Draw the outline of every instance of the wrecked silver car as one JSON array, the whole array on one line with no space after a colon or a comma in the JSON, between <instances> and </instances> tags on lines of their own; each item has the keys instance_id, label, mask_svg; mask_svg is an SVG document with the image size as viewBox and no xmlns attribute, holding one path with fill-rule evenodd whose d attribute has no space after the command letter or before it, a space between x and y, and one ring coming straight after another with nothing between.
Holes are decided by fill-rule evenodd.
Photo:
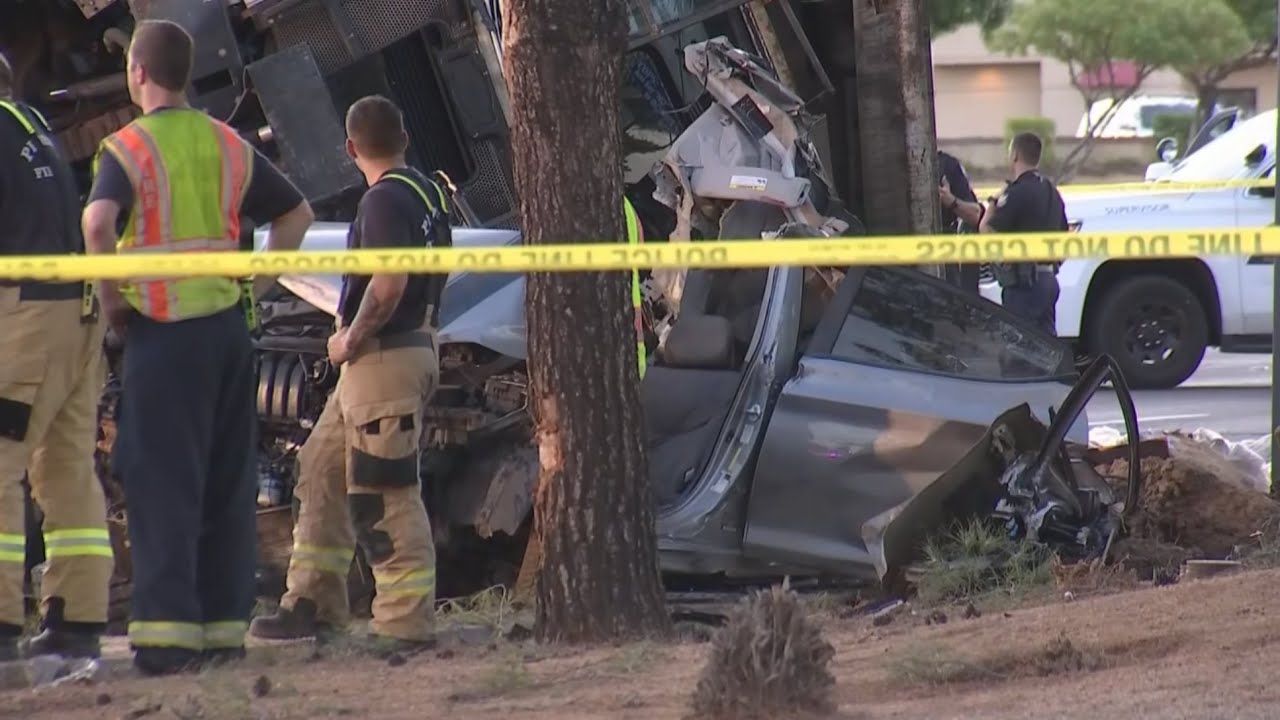
<instances>
[{"instance_id":1,"label":"wrecked silver car","mask_svg":"<svg viewBox=\"0 0 1280 720\"><path fill-rule=\"evenodd\" d=\"M760 269L656 271L649 274L645 316L656 345L641 388L661 566L666 575L756 578L813 575L887 581L948 512L1007 513L1018 532L1047 539L1068 531L1091 547L1118 506L1113 497L1091 497L1060 450L1062 439L1086 440L1087 425L1080 396L1097 388L1071 389L1076 375L1070 348L980 297L911 269L892 267L775 267ZM421 487L436 535L441 597L514 582L524 557L538 467L526 404L524 275L458 272L447 281L441 305L441 383L427 411ZM808 136L803 104L758 59L717 39L687 47L685 67L717 100L670 147L652 174L655 198L671 215L669 243L756 236L784 245L789 239L861 234L862 225L839 205ZM291 497L297 453L337 377L324 354L341 283L337 276L285 276L261 308L259 408L262 431L260 518L264 595L278 595L288 559ZM303 251L345 248L346 224L318 223L307 233ZM456 228L456 246L517 244L516 231ZM357 557L356 578L362 592L372 591ZM110 426L111 391L104 400L104 427ZM108 490L114 506L123 512L123 498ZM104 430L104 470L111 443Z\"/></svg>"},{"instance_id":2,"label":"wrecked silver car","mask_svg":"<svg viewBox=\"0 0 1280 720\"><path fill-rule=\"evenodd\" d=\"M657 351L642 384L652 485L660 506L657 527L662 566L670 574L757 576L825 573L874 579L886 573L874 523L923 493L987 441L992 423L1021 406L1028 422L1039 415L1042 430L1067 397L1075 376L1070 349L985 300L908 268L779 267L770 269L658 271L651 276L649 298L661 307ZM860 233L858 220L839 209L804 130L803 105L752 56L716 40L686 48L686 67L718 100L677 139L653 174L660 199L676 217L670 242L722 237L810 237ZM492 466L463 434L436 433L424 470L424 494L438 528L473 527L483 536L512 534L528 520L536 463L511 463L505 473L459 475L431 457L451 454ZM458 273L449 279L442 306L442 353L488 358L484 367L502 367L524 380L523 276ZM332 314L337 305L338 277L283 276L279 283L311 306ZM337 250L346 242L344 224L313 228L304 249ZM517 399L489 416L509 429L527 424L522 383ZM458 231L458 244L515 243L517 235ZM532 452L518 432L484 451L502 456ZM1062 431L1083 442L1088 420L1079 412ZM444 418L453 383L444 383L432 416ZM472 377L479 365L463 363L457 378ZM751 134L762 117L770 129L762 138Z\"/></svg>"}]
</instances>

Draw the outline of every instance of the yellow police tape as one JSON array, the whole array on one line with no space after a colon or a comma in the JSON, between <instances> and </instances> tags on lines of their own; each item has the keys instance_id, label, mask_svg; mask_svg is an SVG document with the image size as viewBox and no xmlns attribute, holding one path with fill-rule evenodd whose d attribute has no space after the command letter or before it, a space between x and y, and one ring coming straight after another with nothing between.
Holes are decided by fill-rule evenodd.
<instances>
[{"instance_id":1,"label":"yellow police tape","mask_svg":"<svg viewBox=\"0 0 1280 720\"><path fill-rule=\"evenodd\" d=\"M1238 188L1275 187L1275 179L1242 179L1238 180L1204 181L1166 181L1064 184L1058 186L1059 191L1064 195L1101 194L1156 193L1168 193L1215 189ZM980 200L997 195L1003 191L1004 186L985 186L974 188L974 193Z\"/></svg>"},{"instance_id":2,"label":"yellow police tape","mask_svg":"<svg viewBox=\"0 0 1280 720\"><path fill-rule=\"evenodd\" d=\"M42 280L116 279L135 277L199 277L298 274L304 275L413 273L620 270L639 268L735 268L783 266L913 265L994 261L1050 261L1077 258L1164 258L1210 256L1280 256L1280 227L1214 228L1180 231L901 236L653 243L646 246L612 243L405 250L355 250L254 253L234 252L92 256L0 256L0 278Z\"/></svg>"}]
</instances>

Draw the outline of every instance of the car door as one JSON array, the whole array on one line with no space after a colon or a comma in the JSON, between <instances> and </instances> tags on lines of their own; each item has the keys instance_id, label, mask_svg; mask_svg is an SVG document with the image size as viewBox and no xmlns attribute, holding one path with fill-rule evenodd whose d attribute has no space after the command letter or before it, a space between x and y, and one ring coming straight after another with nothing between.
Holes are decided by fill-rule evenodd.
<instances>
[{"instance_id":1,"label":"car door","mask_svg":"<svg viewBox=\"0 0 1280 720\"><path fill-rule=\"evenodd\" d=\"M1270 335L1272 331L1272 314L1274 269L1271 256L1252 256L1238 259L1240 296L1242 319L1242 333L1253 335ZM1236 188L1235 193L1237 199L1236 226L1248 228L1275 225L1275 186L1266 187ZM1274 181L1274 163L1257 176L1262 180Z\"/></svg>"},{"instance_id":2,"label":"car door","mask_svg":"<svg viewBox=\"0 0 1280 720\"><path fill-rule=\"evenodd\" d=\"M1044 423L1070 390L1072 355L1064 343L1013 317L1000 307L911 269L873 267L852 269L841 284L773 408L756 467L748 508L743 552L761 560L798 562L819 568L876 576L861 531L864 522L919 492L967 453L1001 412L1026 402ZM1087 420L1082 416L1072 430L1076 440L1087 436Z\"/></svg>"}]
</instances>

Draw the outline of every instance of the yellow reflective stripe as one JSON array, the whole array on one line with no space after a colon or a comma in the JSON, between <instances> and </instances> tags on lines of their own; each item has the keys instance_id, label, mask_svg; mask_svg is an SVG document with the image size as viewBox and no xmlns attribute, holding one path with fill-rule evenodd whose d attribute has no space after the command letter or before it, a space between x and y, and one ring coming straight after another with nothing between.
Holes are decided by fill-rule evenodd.
<instances>
[{"instance_id":1,"label":"yellow reflective stripe","mask_svg":"<svg viewBox=\"0 0 1280 720\"><path fill-rule=\"evenodd\" d=\"M15 118L30 135L36 135L36 129L23 113L19 109L16 104L11 101L5 100L0 100L0 106ZM43 117L38 115L41 119L43 123Z\"/></svg>"},{"instance_id":2,"label":"yellow reflective stripe","mask_svg":"<svg viewBox=\"0 0 1280 720\"><path fill-rule=\"evenodd\" d=\"M433 569L427 569L408 572L394 578L375 571L376 594L384 596L419 596L431 594L434 590L435 573Z\"/></svg>"},{"instance_id":3,"label":"yellow reflective stripe","mask_svg":"<svg viewBox=\"0 0 1280 720\"><path fill-rule=\"evenodd\" d=\"M105 528L72 528L70 529L53 530L44 534L47 557L89 556L114 557L109 534Z\"/></svg>"},{"instance_id":4,"label":"yellow reflective stripe","mask_svg":"<svg viewBox=\"0 0 1280 720\"><path fill-rule=\"evenodd\" d=\"M638 269L632 269L632 301L635 314L637 341L637 353L639 376L643 379L647 366L647 360L643 334L642 299ZM639 220L630 201L624 195L624 213L629 244L635 245L641 243L641 236Z\"/></svg>"},{"instance_id":5,"label":"yellow reflective stripe","mask_svg":"<svg viewBox=\"0 0 1280 720\"><path fill-rule=\"evenodd\" d=\"M108 530L104 528L70 528L66 529L52 530L44 533L45 543L68 539L104 539L109 540L110 536Z\"/></svg>"},{"instance_id":6,"label":"yellow reflective stripe","mask_svg":"<svg viewBox=\"0 0 1280 720\"><path fill-rule=\"evenodd\" d=\"M241 621L221 621L205 623L203 629L203 640L205 648L215 649L236 648L243 646L248 627L248 623Z\"/></svg>"},{"instance_id":7,"label":"yellow reflective stripe","mask_svg":"<svg viewBox=\"0 0 1280 720\"><path fill-rule=\"evenodd\" d=\"M25 562L25 546L26 540L24 535L18 534L10 534L0 533L0 562L21 563Z\"/></svg>"},{"instance_id":8,"label":"yellow reflective stripe","mask_svg":"<svg viewBox=\"0 0 1280 720\"><path fill-rule=\"evenodd\" d=\"M33 106L28 105L27 108L32 114L34 114L45 129L51 132L51 127L43 114L38 109Z\"/></svg>"},{"instance_id":9,"label":"yellow reflective stripe","mask_svg":"<svg viewBox=\"0 0 1280 720\"><path fill-rule=\"evenodd\" d=\"M128 636L131 644L140 647L176 647L198 651L204 649L204 631L202 625L195 623L173 622L134 621L128 624Z\"/></svg>"},{"instance_id":10,"label":"yellow reflective stripe","mask_svg":"<svg viewBox=\"0 0 1280 720\"><path fill-rule=\"evenodd\" d=\"M349 571L353 557L354 549L315 546L303 544L296 544L293 549L291 563L300 567L345 575Z\"/></svg>"}]
</instances>

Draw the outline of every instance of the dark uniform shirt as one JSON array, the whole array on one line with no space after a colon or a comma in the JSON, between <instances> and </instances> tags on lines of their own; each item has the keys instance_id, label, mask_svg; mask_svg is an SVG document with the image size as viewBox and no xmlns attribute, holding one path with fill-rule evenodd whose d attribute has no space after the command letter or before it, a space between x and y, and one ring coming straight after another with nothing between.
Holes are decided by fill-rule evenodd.
<instances>
[{"instance_id":1,"label":"dark uniform shirt","mask_svg":"<svg viewBox=\"0 0 1280 720\"><path fill-rule=\"evenodd\" d=\"M268 159L255 149L254 159L250 181L241 210L255 225L264 225L296 207L303 199L301 192ZM134 202L134 190L126 172L112 154L103 151L100 157L98 169L88 200L89 204L98 199L112 200L120 205L121 211L117 219L117 233L123 232ZM163 108L153 112L164 112L169 108Z\"/></svg>"},{"instance_id":2,"label":"dark uniform shirt","mask_svg":"<svg viewBox=\"0 0 1280 720\"><path fill-rule=\"evenodd\" d=\"M940 183L943 177L947 180L950 190L958 201L967 202L978 202L963 166L957 158L943 151L938 151ZM943 207L942 212L944 231L956 231L959 217L950 209Z\"/></svg>"},{"instance_id":3,"label":"dark uniform shirt","mask_svg":"<svg viewBox=\"0 0 1280 720\"><path fill-rule=\"evenodd\" d=\"M388 172L413 177L433 204L435 212L428 208L419 194L403 181L385 176L369 188L359 202L356 217L349 230L347 247L351 249L448 247L452 243L448 216L443 211L434 184L420 172L411 168L397 168ZM391 316L376 335L380 337L419 329L427 320L428 309L438 309L446 274L409 274L406 288ZM370 275L345 275L338 312L345 326L351 325L369 284Z\"/></svg>"},{"instance_id":4,"label":"dark uniform shirt","mask_svg":"<svg viewBox=\"0 0 1280 720\"><path fill-rule=\"evenodd\" d=\"M1036 170L1029 170L1024 172L1008 185L998 198L987 222L992 229L998 232L1064 232L1069 229L1064 202L1056 187Z\"/></svg>"},{"instance_id":5,"label":"dark uniform shirt","mask_svg":"<svg viewBox=\"0 0 1280 720\"><path fill-rule=\"evenodd\" d=\"M84 253L80 223L80 197L71 167L38 116L21 103L14 103L36 132L34 136L6 109L0 108L0 255Z\"/></svg>"}]
</instances>

